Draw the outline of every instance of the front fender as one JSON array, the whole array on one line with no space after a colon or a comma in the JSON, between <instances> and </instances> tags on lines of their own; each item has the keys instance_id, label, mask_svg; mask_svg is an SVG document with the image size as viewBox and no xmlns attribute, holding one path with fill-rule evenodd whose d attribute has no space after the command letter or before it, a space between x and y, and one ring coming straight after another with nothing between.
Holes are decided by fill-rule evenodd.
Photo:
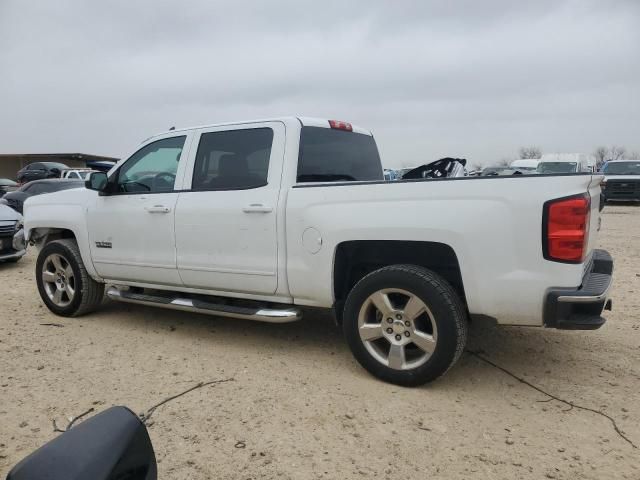
<instances>
[{"instance_id":1,"label":"front fender","mask_svg":"<svg viewBox=\"0 0 640 480\"><path fill-rule=\"evenodd\" d=\"M86 219L86 208L84 204L72 203L60 203L54 202L46 203L39 197L47 197L55 194L29 198L25 203L24 216L24 231L25 239L39 246L44 242L52 238L58 238L73 235L78 245L83 262L88 273L94 280L101 282L104 281L98 274L93 264L90 252Z\"/></svg>"}]
</instances>

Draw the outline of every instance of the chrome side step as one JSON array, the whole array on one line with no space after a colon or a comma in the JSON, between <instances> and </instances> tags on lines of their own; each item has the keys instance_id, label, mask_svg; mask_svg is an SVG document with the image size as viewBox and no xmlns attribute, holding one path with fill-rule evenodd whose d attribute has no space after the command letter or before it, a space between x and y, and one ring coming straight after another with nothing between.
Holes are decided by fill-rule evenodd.
<instances>
[{"instance_id":1,"label":"chrome side step","mask_svg":"<svg viewBox=\"0 0 640 480\"><path fill-rule=\"evenodd\" d=\"M276 309L226 305L211 303L203 300L136 293L110 286L105 294L112 300L129 303L160 307L164 308L226 317L239 318L272 323L284 323L296 321L302 319L302 314L299 309L286 307Z\"/></svg>"}]
</instances>

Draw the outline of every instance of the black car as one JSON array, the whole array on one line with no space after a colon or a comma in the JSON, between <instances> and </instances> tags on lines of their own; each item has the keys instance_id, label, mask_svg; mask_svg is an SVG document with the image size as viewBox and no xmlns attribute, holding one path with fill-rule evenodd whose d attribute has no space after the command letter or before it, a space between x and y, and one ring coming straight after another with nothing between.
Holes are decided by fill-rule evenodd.
<instances>
[{"instance_id":1,"label":"black car","mask_svg":"<svg viewBox=\"0 0 640 480\"><path fill-rule=\"evenodd\" d=\"M36 180L52 178L56 178L60 176L62 170L70 168L64 164L56 162L36 162L26 166L17 172L17 179L19 183L25 183Z\"/></svg>"},{"instance_id":2,"label":"black car","mask_svg":"<svg viewBox=\"0 0 640 480\"><path fill-rule=\"evenodd\" d=\"M31 196L63 190L84 187L84 181L76 179L46 179L44 180L38 180L30 182L24 185L17 190L6 194L0 199L0 204L5 204L22 214L24 201Z\"/></svg>"}]
</instances>

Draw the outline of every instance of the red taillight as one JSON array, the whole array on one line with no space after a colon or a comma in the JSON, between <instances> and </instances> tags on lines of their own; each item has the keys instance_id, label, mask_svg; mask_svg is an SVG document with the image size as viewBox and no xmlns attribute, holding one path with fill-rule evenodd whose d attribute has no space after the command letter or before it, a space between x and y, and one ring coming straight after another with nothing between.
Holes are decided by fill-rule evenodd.
<instances>
[{"instance_id":1,"label":"red taillight","mask_svg":"<svg viewBox=\"0 0 640 480\"><path fill-rule=\"evenodd\" d=\"M353 129L351 124L346 122L335 120L329 120L330 128L335 129L342 130L351 132Z\"/></svg>"},{"instance_id":2,"label":"red taillight","mask_svg":"<svg viewBox=\"0 0 640 480\"><path fill-rule=\"evenodd\" d=\"M590 197L586 194L578 196L550 201L545 204L543 241L544 245L544 257L549 260L572 263L581 263L584 259L587 252L587 248L590 214Z\"/></svg>"}]
</instances>

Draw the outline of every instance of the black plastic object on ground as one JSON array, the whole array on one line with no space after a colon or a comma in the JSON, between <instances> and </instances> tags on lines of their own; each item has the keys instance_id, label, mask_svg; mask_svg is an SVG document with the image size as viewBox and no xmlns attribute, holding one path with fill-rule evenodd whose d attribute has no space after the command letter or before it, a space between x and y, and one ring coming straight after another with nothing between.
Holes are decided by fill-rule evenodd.
<instances>
[{"instance_id":1,"label":"black plastic object on ground","mask_svg":"<svg viewBox=\"0 0 640 480\"><path fill-rule=\"evenodd\" d=\"M7 476L7 480L113 480L117 479L138 480L157 480L157 469L154 451L146 428L137 416L126 407L112 407L66 431L37 450L18 463Z\"/></svg>"}]
</instances>

